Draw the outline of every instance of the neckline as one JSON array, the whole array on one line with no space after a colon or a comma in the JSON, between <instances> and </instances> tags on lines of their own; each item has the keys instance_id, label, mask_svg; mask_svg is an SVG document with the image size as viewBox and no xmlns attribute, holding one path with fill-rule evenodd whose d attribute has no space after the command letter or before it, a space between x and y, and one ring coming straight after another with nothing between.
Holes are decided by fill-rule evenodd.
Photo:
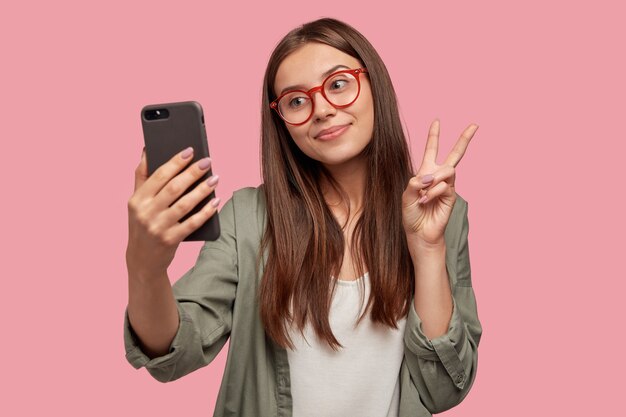
<instances>
[{"instance_id":1,"label":"neckline","mask_svg":"<svg viewBox=\"0 0 626 417\"><path fill-rule=\"evenodd\" d=\"M369 272L366 272L364 275L354 280L344 280L338 279L336 280L338 284L343 285L357 285L359 282L360 281L367 277L368 279L369 277Z\"/></svg>"}]
</instances>

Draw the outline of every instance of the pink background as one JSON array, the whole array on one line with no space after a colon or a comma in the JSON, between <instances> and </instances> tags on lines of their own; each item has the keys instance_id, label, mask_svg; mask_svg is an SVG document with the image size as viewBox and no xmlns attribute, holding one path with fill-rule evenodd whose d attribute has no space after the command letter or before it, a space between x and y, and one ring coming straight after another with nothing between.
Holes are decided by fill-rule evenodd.
<instances>
[{"instance_id":1,"label":"pink background","mask_svg":"<svg viewBox=\"0 0 626 417\"><path fill-rule=\"evenodd\" d=\"M122 335L123 311L128 299L125 254L127 239L127 205L143 143L139 111L144 104L195 99L204 105L214 172L222 177L216 192L224 203L236 189L260 184L259 136L262 75L271 51L282 36L296 25L324 16L340 18L360 30L378 50L392 75L416 164L420 163L428 127L435 117L441 118L440 163L469 123L481 125L457 169L457 191L469 202L472 278L483 328L477 380L465 402L444 414L457 416L618 415L624 383L624 211L622 158L625 140L624 9L618 2L527 1L523 2L385 2L375 5L362 1L238 3L177 1L91 2L80 1L26 2L3 5L0 12L1 71L2 183L3 296L2 309L2 415L126 416L131 415L212 415L227 349L210 365L173 383L162 384L125 362ZM169 271L173 282L194 264L201 243L184 243Z\"/></svg>"}]
</instances>

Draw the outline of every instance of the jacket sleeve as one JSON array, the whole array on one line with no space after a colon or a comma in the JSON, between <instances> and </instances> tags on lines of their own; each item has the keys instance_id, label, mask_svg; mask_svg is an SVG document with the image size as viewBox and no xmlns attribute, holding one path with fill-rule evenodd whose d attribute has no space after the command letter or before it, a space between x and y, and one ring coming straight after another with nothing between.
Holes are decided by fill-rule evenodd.
<instances>
[{"instance_id":1,"label":"jacket sleeve","mask_svg":"<svg viewBox=\"0 0 626 417\"><path fill-rule=\"evenodd\" d=\"M129 323L127 306L124 317L124 341L127 361L136 369L143 367L158 381L167 382L175 380L209 364L217 355L229 338L232 325L232 312L238 279L237 255L233 198L231 197L219 212L220 236L216 241L206 241L201 249L195 265L180 278L172 287L179 315L179 327L167 354L150 359L141 349L136 334Z\"/></svg>"},{"instance_id":2,"label":"jacket sleeve","mask_svg":"<svg viewBox=\"0 0 626 417\"><path fill-rule=\"evenodd\" d=\"M440 413L456 406L465 398L473 384L477 372L478 346L483 331L478 317L475 295L472 287L468 240L469 225L468 218L468 203L459 197L455 203L460 203L457 218L450 221L451 230L457 230L456 235L446 236L454 242L452 248L456 248L457 256L446 256L446 265L451 285L453 300L453 310L447 333L431 340L422 332L422 322L416 311L412 297L405 333L405 357L411 378L417 389L423 403L431 413Z\"/></svg>"}]
</instances>

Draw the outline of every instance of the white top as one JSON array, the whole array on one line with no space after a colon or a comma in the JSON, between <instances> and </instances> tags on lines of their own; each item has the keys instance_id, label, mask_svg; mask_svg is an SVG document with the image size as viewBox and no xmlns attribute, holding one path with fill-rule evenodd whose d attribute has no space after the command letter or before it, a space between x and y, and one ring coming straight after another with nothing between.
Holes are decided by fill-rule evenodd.
<instances>
[{"instance_id":1,"label":"white top","mask_svg":"<svg viewBox=\"0 0 626 417\"><path fill-rule=\"evenodd\" d=\"M398 329L371 323L369 311L358 327L353 327L364 308L370 293L369 273L353 281L338 280L329 314L329 322L334 335L344 347L335 352L324 342L319 341L308 321L304 332L306 341L295 328L290 329L290 335L295 345L295 350L287 349L290 373L294 417L332 417L336 416L383 417L397 417L399 408L400 370L404 352L403 336L407 317L398 320ZM361 284L365 285L364 301L361 306Z\"/></svg>"}]
</instances>

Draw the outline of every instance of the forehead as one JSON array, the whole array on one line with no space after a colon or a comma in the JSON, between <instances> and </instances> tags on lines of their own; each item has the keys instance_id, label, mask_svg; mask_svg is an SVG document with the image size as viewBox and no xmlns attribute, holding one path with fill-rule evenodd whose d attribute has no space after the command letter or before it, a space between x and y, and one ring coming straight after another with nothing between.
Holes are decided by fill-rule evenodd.
<instances>
[{"instance_id":1,"label":"forehead","mask_svg":"<svg viewBox=\"0 0 626 417\"><path fill-rule=\"evenodd\" d=\"M310 86L323 81L322 74L335 65L343 64L351 68L356 68L360 66L359 60L331 46L315 42L309 42L287 56L281 63L278 68L275 79L274 86L275 93L281 91L284 87L294 85L303 85Z\"/></svg>"}]
</instances>

